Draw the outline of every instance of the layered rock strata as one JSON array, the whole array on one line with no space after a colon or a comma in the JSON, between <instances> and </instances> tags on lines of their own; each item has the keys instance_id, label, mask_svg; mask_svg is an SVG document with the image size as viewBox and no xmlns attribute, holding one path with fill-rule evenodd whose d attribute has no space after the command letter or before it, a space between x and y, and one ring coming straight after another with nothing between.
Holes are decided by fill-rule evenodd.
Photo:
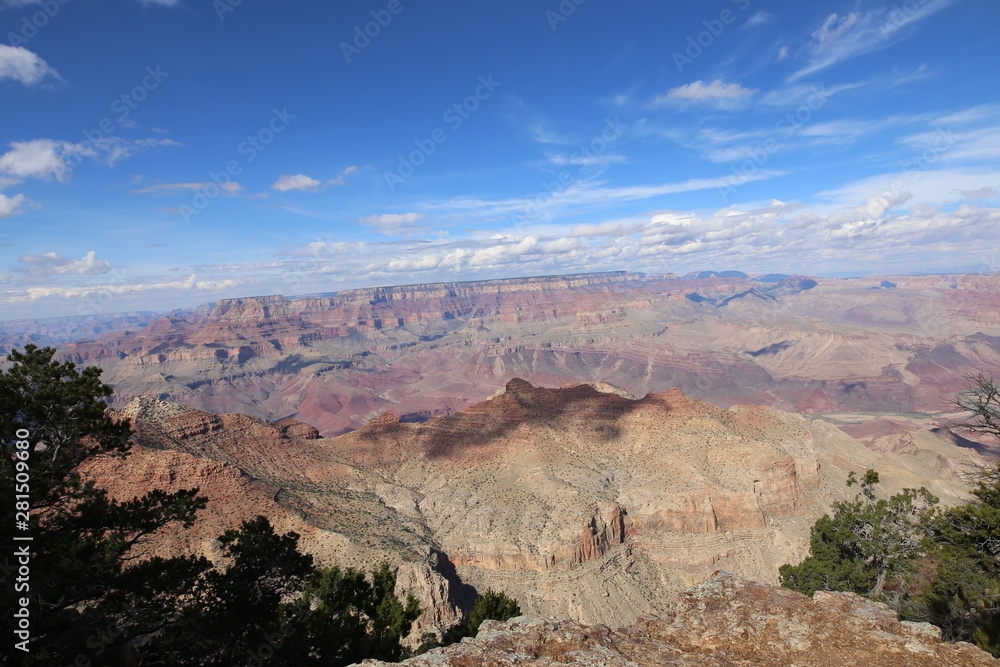
<instances>
[{"instance_id":1,"label":"layered rock strata","mask_svg":"<svg viewBox=\"0 0 1000 667\"><path fill-rule=\"evenodd\" d=\"M388 412L356 431L334 438L319 438L311 427L291 419L274 424L238 414L214 415L152 398L135 399L123 412L134 422L136 446L131 458L93 460L84 471L117 497L130 498L150 488L178 489L199 486L210 504L192 531L176 531L148 548L155 551L217 553L216 535L246 519L264 513L281 531L295 530L320 563L369 568L383 558L400 565L400 582L418 592L426 611L419 629L444 630L477 590L503 589L517 598L526 614L563 616L587 623L624 625L641 613L662 613L668 596L722 568L759 581L775 582L780 564L799 561L806 553L810 526L837 500L852 495L844 483L847 472L878 468L889 488L925 485L948 502L962 498L962 465L983 460L975 450L953 445L932 452L915 439L915 449L873 451L830 424L762 406L719 407L690 399L675 389L634 400L606 385L576 385L547 390L515 378L495 398L423 423L405 423ZM941 456L951 457L952 468L933 466Z\"/></svg>"},{"instance_id":2,"label":"layered rock strata","mask_svg":"<svg viewBox=\"0 0 1000 667\"><path fill-rule=\"evenodd\" d=\"M214 412L242 412L273 421L292 416L331 436L359 427L389 408L409 422L449 414L490 396L515 376L549 386L604 380L638 397L676 387L691 396L724 405L755 403L803 413L886 412L933 414L949 410L948 395L963 388L966 373L1000 369L1000 276L941 276L897 278L893 289L876 289L879 279L834 280L791 277L768 283L743 277L688 278L611 273L363 289L293 298L270 296L222 300L209 313L161 318L138 332L113 334L64 348L67 358L80 363L101 365L122 406L135 396L154 395Z\"/></svg>"}]
</instances>

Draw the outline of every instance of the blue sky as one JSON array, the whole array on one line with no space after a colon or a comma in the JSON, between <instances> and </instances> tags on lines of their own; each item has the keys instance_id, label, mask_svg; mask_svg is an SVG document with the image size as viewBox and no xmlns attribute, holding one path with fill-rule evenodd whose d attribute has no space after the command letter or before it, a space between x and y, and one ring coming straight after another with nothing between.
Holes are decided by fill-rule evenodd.
<instances>
[{"instance_id":1,"label":"blue sky","mask_svg":"<svg viewBox=\"0 0 1000 667\"><path fill-rule=\"evenodd\" d=\"M487 2L396 0L339 3L220 0L0 0L0 319L175 308L232 296L311 293L361 286L607 270L683 273L704 268L847 275L1000 270L1000 73L1000 4L993 0L821 1L727 0L697 3L589 0Z\"/></svg>"}]
</instances>

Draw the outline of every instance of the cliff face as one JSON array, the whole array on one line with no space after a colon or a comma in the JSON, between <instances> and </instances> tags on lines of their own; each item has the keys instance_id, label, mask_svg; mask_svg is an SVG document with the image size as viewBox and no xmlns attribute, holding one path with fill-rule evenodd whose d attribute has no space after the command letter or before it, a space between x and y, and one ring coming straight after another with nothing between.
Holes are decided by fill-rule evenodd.
<instances>
[{"instance_id":1,"label":"cliff face","mask_svg":"<svg viewBox=\"0 0 1000 667\"><path fill-rule=\"evenodd\" d=\"M680 594L661 616L642 616L632 625L616 630L600 625L590 627L564 619L519 617L506 622L485 621L474 638L397 663L417 667L587 664L628 667L693 666L718 667L763 666L835 667L876 665L880 667L985 667L1000 663L971 644L945 644L940 641L940 631L930 624L901 622L886 606L850 593L817 592L813 598L780 588L758 584L721 572L705 583ZM382 667L389 664L374 660L363 663L372 667Z\"/></svg>"},{"instance_id":2,"label":"cliff face","mask_svg":"<svg viewBox=\"0 0 1000 667\"><path fill-rule=\"evenodd\" d=\"M198 316L162 318L136 333L116 333L61 349L69 360L104 367L104 379L115 387L118 408L139 395L155 395L214 412L243 412L272 421L291 416L316 426L326 436L358 428L389 408L409 421L454 413L498 391L514 376L544 385L605 381L639 396L676 387L692 396L722 405L755 403L803 413L893 411L930 414L949 410L943 395L962 389L965 372L1000 370L1000 277L970 276L899 278L894 289L872 289L879 281L787 279L776 283L717 277L686 280L618 273L372 288L293 298L269 296L225 300Z\"/></svg>"},{"instance_id":3,"label":"cliff face","mask_svg":"<svg viewBox=\"0 0 1000 667\"><path fill-rule=\"evenodd\" d=\"M426 612L418 628L442 630L457 617L466 586L501 589L516 597L527 614L562 616L589 623L625 624L641 613L663 613L668 595L723 568L756 580L774 583L780 564L799 561L806 553L810 527L834 500L852 495L844 483L848 471L878 468L890 485L926 486L946 500L959 496L961 463L979 460L975 451L944 444L933 452L917 437L911 449L872 451L832 425L757 405L726 409L690 399L675 389L636 400L606 385L544 389L515 378L495 397L448 416L411 424L387 413L356 431L334 438L317 438L315 430L292 419L273 424L239 414L213 415L149 397L135 400L123 411L134 423L137 447L131 458L90 461L84 472L118 497L130 498L151 488L201 488L211 503L193 530L173 533L150 549L214 553L216 535L259 513L269 516L280 530L295 530L320 563L368 567L382 559L401 564L400 582L421 595ZM947 455L952 468L931 467Z\"/></svg>"}]
</instances>

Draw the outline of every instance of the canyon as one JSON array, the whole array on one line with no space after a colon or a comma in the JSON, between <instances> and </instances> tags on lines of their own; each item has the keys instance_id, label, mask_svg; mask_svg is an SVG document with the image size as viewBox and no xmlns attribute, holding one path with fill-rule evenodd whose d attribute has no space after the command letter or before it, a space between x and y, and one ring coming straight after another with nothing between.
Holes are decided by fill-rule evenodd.
<instances>
[{"instance_id":1,"label":"canyon","mask_svg":"<svg viewBox=\"0 0 1000 667\"><path fill-rule=\"evenodd\" d=\"M365 567L386 559L398 568L398 587L418 595L424 610L416 632L440 632L458 620L478 593L492 587L516 596L524 613L620 627L647 613L663 613L670 596L721 569L774 585L779 565L805 557L810 527L836 500L854 496L845 483L848 472L879 469L888 492L923 484L949 504L966 498L966 472L995 453L963 445L948 430L919 430L898 446L899 434L874 439L872 448L825 421L762 406L721 407L692 399L675 389L635 399L608 384L577 384L545 389L515 377L495 396L447 416L409 424L388 412L350 433L324 439L314 427L289 418L273 424L241 414L212 414L152 397L136 398L121 411L135 429L133 453L125 459L109 457L89 460L81 472L123 500L152 489L200 488L210 503L193 529L169 531L150 546L151 553L199 553L218 558L218 534L261 513L281 532L294 530L320 564Z\"/></svg>"},{"instance_id":2,"label":"canyon","mask_svg":"<svg viewBox=\"0 0 1000 667\"><path fill-rule=\"evenodd\" d=\"M124 500L154 489L199 488L210 502L192 529L167 531L148 546L148 553L220 556L218 534L262 514L281 532L294 531L320 564L366 568L387 559L397 570L398 590L415 593L424 611L413 632L441 633L461 618L477 594L489 588L508 592L530 618L559 617L567 632L590 637L592 625L624 628L608 642L634 636L638 616L668 619L676 610L672 597L723 569L772 590L780 564L798 562L807 554L810 526L836 502L854 496L845 483L848 473L879 470L884 494L925 485L947 505L965 501L969 471L1000 454L1000 443L968 439L953 401L973 373L1000 374L1000 276L963 275L838 279L775 275L754 278L735 272L643 275L621 272L370 288L288 298L277 295L232 299L159 317L146 314L46 325L57 338L88 327L100 336L60 345L60 357L104 369L102 379L115 389L112 406L133 423L135 443L130 457L90 459L79 472ZM32 335L30 323L18 323L3 339L25 342ZM677 664L742 664L706 658Z\"/></svg>"},{"instance_id":3,"label":"canyon","mask_svg":"<svg viewBox=\"0 0 1000 667\"><path fill-rule=\"evenodd\" d=\"M409 422L450 414L492 395L515 376L550 387L575 382L608 382L638 397L676 387L687 395L719 405L756 404L825 417L835 424L863 430L922 428L954 409L948 402L970 372L1000 372L1000 277L970 275L843 279L771 276L758 279L707 272L679 279L672 274L644 275L622 272L358 289L327 295L239 298L154 320L138 330L112 333L59 348L64 358L105 369L103 379L116 389L115 407L149 394L211 412L240 412L274 422L291 417L313 425L325 436L355 430L388 410Z\"/></svg>"}]
</instances>

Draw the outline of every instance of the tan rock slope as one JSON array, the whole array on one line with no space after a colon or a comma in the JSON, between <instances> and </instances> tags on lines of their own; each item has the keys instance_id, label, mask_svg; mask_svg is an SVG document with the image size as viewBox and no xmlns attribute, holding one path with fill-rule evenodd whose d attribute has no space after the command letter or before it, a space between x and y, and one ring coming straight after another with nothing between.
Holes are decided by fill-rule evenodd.
<instances>
[{"instance_id":1,"label":"tan rock slope","mask_svg":"<svg viewBox=\"0 0 1000 667\"><path fill-rule=\"evenodd\" d=\"M568 664L634 667L687 666L716 667L763 666L784 667L986 667L1000 663L971 644L942 644L939 630L930 624L901 622L889 608L851 593L817 592L812 599L798 593L720 573L705 583L680 594L663 616L645 616L629 627L613 630L603 625L589 626L566 620L519 617L506 622L485 621L477 637L397 663L414 667L497 667L519 665L551 666ZM389 663L367 660L364 665L383 667Z\"/></svg>"},{"instance_id":2,"label":"tan rock slope","mask_svg":"<svg viewBox=\"0 0 1000 667\"><path fill-rule=\"evenodd\" d=\"M96 461L85 471L122 498L156 487L170 490L199 486L211 501L206 516L192 531L177 533L153 548L214 554L216 535L243 519L264 513L281 529L302 533L302 545L322 562L367 567L384 558L400 565L400 584L416 592L427 611L418 627L441 630L457 618L456 605L468 604L470 587L503 589L516 597L525 613L621 626L643 613L663 613L670 594L704 579L720 567L758 581L775 583L779 564L799 561L806 553L810 525L837 499L850 495L843 483L849 470L879 469L890 487L925 485L947 501L960 499L962 465L982 460L975 450L960 447L928 452L917 438L912 449L873 451L830 424L762 406L717 407L672 390L636 400L584 384L546 390L514 378L496 398L424 423L403 423L389 413L348 434L323 440L307 425L289 419L274 425L238 414L213 415L149 397L135 400L124 411L135 422L137 446L132 458ZM934 464L945 455L951 467Z\"/></svg>"}]
</instances>

